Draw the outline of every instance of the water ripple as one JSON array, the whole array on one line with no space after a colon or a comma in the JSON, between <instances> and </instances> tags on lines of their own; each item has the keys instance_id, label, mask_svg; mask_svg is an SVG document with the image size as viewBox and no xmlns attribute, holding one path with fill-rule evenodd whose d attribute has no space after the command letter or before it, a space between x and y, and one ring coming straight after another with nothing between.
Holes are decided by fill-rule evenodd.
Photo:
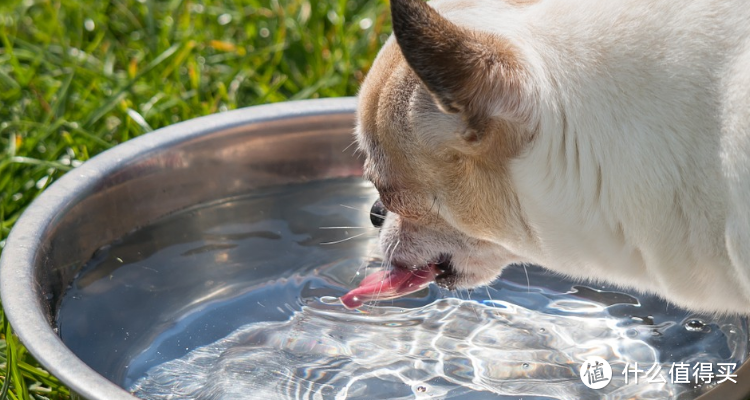
<instances>
[{"instance_id":1,"label":"water ripple","mask_svg":"<svg viewBox=\"0 0 750 400\"><path fill-rule=\"evenodd\" d=\"M419 308L373 307L366 314L354 312L320 302L305 306L285 322L263 322L246 325L220 341L197 349L182 358L155 367L132 387L133 393L144 399L235 399L253 392L258 398L319 399L337 399L478 398L482 395L533 396L564 399L621 398L632 396L635 390L652 398L669 398L691 389L663 383L626 384L620 375L626 363L648 365L658 361L658 354L647 342L628 336L629 328L618 327L616 318L583 318L575 314L553 315L509 304L498 307L447 297ZM591 356L600 356L611 363L616 376L607 388L594 392L581 384L578 373L581 362Z\"/></svg>"}]
</instances>

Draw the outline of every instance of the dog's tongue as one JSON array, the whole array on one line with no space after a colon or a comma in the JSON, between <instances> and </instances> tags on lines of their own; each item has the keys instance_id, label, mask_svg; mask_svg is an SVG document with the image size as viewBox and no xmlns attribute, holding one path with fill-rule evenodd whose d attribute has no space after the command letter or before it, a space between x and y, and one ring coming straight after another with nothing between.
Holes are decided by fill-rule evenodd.
<instances>
[{"instance_id":1,"label":"dog's tongue","mask_svg":"<svg viewBox=\"0 0 750 400\"><path fill-rule=\"evenodd\" d=\"M400 268L393 268L389 270L379 271L369 275L363 280L357 288L352 290L340 298L341 303L347 308L354 309L363 305L363 303L372 300L384 300L398 298L417 291L425 287L435 280L438 270L435 264L429 264L415 270Z\"/></svg>"}]
</instances>

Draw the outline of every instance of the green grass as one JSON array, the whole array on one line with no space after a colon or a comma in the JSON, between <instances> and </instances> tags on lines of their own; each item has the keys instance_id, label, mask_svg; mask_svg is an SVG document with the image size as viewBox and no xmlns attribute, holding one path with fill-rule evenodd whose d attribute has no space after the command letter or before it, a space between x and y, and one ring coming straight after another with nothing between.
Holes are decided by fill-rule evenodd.
<instances>
[{"instance_id":1,"label":"green grass","mask_svg":"<svg viewBox=\"0 0 750 400\"><path fill-rule=\"evenodd\" d=\"M119 0L107 1L59 0L0 1L0 253L11 228L25 208L42 191L68 171L98 153L141 134L183 120L246 106L296 99L354 95L359 84L390 29L386 2L371 0L291 0L271 1ZM68 399L69 390L43 370L18 342L0 308L0 399Z\"/></svg>"}]
</instances>

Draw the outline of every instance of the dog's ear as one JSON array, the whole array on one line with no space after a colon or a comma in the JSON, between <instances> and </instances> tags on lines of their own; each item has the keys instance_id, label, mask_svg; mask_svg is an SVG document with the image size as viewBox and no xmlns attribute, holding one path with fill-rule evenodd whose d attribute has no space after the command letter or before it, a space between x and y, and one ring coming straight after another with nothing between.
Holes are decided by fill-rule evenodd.
<instances>
[{"instance_id":1,"label":"dog's ear","mask_svg":"<svg viewBox=\"0 0 750 400\"><path fill-rule=\"evenodd\" d=\"M404 58L434 97L439 107L446 113L460 113L469 128L464 135L468 141L479 139L484 125L492 116L503 116L513 118L523 118L521 81L523 73L517 53L508 41L488 33L473 31L458 26L445 18L422 0L391 0L393 31Z\"/></svg>"}]
</instances>

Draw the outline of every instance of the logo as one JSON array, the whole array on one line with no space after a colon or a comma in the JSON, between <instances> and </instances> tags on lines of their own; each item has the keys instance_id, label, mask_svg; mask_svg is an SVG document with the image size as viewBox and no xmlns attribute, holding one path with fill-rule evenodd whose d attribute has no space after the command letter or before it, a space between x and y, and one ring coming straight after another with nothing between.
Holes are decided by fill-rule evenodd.
<instances>
[{"instance_id":1,"label":"logo","mask_svg":"<svg viewBox=\"0 0 750 400\"><path fill-rule=\"evenodd\" d=\"M608 385L612 378L612 369L607 361L599 357L588 357L581 367L580 372L580 376L583 383L588 387L592 389L601 389Z\"/></svg>"}]
</instances>

